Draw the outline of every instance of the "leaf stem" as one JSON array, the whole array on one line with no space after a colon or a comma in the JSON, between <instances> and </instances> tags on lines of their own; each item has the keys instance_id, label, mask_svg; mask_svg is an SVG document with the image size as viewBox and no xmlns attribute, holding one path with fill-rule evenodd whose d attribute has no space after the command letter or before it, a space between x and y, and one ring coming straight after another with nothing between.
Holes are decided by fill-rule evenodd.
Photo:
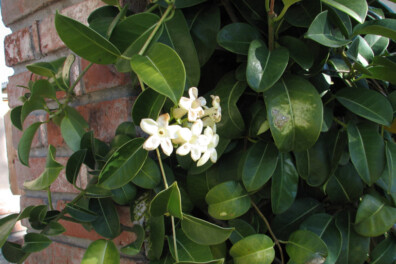
<instances>
[{"instance_id":1,"label":"leaf stem","mask_svg":"<svg viewBox=\"0 0 396 264\"><path fill-rule=\"evenodd\" d=\"M275 19L277 15L276 14L274 10L274 6L275 0L266 0L266 7L268 15L268 48L271 52L274 48L275 44Z\"/></svg>"},{"instance_id":2,"label":"leaf stem","mask_svg":"<svg viewBox=\"0 0 396 264\"><path fill-rule=\"evenodd\" d=\"M344 128L346 129L347 128L347 124L338 119L339 118L333 117L333 120Z\"/></svg>"},{"instance_id":3,"label":"leaf stem","mask_svg":"<svg viewBox=\"0 0 396 264\"><path fill-rule=\"evenodd\" d=\"M239 22L239 20L237 16L236 16L232 7L229 2L229 0L222 0L221 2L223 5L226 11L232 22L237 23L235 22Z\"/></svg>"},{"instance_id":4,"label":"leaf stem","mask_svg":"<svg viewBox=\"0 0 396 264\"><path fill-rule=\"evenodd\" d=\"M265 223L271 236L273 239L279 250L279 251L281 258L281 262L282 264L286 263L284 261L283 251L278 239L276 237L272 230L268 221L264 215L262 213L256 204L251 200L251 203L254 208L259 215Z\"/></svg>"},{"instance_id":5,"label":"leaf stem","mask_svg":"<svg viewBox=\"0 0 396 264\"><path fill-rule=\"evenodd\" d=\"M160 168L164 183L165 189L167 189L169 187L167 181L164 169L162 162L162 161L159 150L157 147L156 151Z\"/></svg>"},{"instance_id":6,"label":"leaf stem","mask_svg":"<svg viewBox=\"0 0 396 264\"><path fill-rule=\"evenodd\" d=\"M68 93L71 93L77 85L79 82L90 68L93 64L91 61L90 63L81 73L77 78L73 84L72 84L68 90Z\"/></svg>"},{"instance_id":7,"label":"leaf stem","mask_svg":"<svg viewBox=\"0 0 396 264\"><path fill-rule=\"evenodd\" d=\"M50 189L50 185L48 188L47 186L47 193L48 199L50 210L54 210L52 202L52 197Z\"/></svg>"},{"instance_id":8,"label":"leaf stem","mask_svg":"<svg viewBox=\"0 0 396 264\"><path fill-rule=\"evenodd\" d=\"M155 4L149 8L144 12L149 13L150 13L158 8L160 6L157 4Z\"/></svg>"}]
</instances>

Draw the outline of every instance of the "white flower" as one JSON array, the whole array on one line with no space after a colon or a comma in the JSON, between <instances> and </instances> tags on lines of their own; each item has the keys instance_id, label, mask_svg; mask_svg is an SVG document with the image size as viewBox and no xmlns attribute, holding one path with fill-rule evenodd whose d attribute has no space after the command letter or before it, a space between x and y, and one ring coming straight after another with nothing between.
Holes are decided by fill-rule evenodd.
<instances>
[{"instance_id":1,"label":"white flower","mask_svg":"<svg viewBox=\"0 0 396 264\"><path fill-rule=\"evenodd\" d=\"M206 100L202 97L198 97L198 89L195 87L191 87L188 92L190 98L184 97L180 98L179 104L180 108L177 108L173 110L173 114L175 118L179 118L183 117L187 112L188 114L188 121L193 122L194 122L199 118L204 115L204 111L202 107L206 105Z\"/></svg>"},{"instance_id":2,"label":"white flower","mask_svg":"<svg viewBox=\"0 0 396 264\"><path fill-rule=\"evenodd\" d=\"M171 140L177 138L177 132L182 128L177 125L169 125L170 115L167 113L159 116L157 120L155 121L149 118L142 119L140 125L143 131L151 136L143 143L143 148L150 151L156 149L160 144L164 153L169 156L173 151L173 146Z\"/></svg>"},{"instance_id":3,"label":"white flower","mask_svg":"<svg viewBox=\"0 0 396 264\"><path fill-rule=\"evenodd\" d=\"M202 156L197 163L197 166L201 166L205 164L209 159L214 163L217 161L217 153L216 148L219 142L219 136L213 132L212 128L211 127L207 127L204 132L204 134L208 139L209 143L207 147Z\"/></svg>"},{"instance_id":4,"label":"white flower","mask_svg":"<svg viewBox=\"0 0 396 264\"><path fill-rule=\"evenodd\" d=\"M187 141L177 149L176 154L183 156L191 152L191 158L196 162L201 156L202 152L207 151L207 146L210 142L209 143L209 138L205 135L201 135L203 128L203 122L199 119L192 125L191 130L184 128L179 130L179 134L184 134L179 136Z\"/></svg>"}]
</instances>

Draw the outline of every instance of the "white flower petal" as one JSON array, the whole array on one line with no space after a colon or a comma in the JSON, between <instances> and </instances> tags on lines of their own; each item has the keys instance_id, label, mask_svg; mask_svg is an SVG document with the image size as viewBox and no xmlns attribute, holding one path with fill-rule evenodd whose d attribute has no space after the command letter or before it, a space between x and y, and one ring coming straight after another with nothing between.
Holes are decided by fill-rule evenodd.
<instances>
[{"instance_id":1,"label":"white flower petal","mask_svg":"<svg viewBox=\"0 0 396 264\"><path fill-rule=\"evenodd\" d=\"M168 113L166 113L161 115L160 115L157 120L158 126L161 127L167 127L170 119L170 117Z\"/></svg>"},{"instance_id":2,"label":"white flower petal","mask_svg":"<svg viewBox=\"0 0 396 264\"><path fill-rule=\"evenodd\" d=\"M217 147L217 146L219 142L219 135L217 134L216 133L212 139L212 142L211 143L213 144L213 148Z\"/></svg>"},{"instance_id":3,"label":"white flower petal","mask_svg":"<svg viewBox=\"0 0 396 264\"><path fill-rule=\"evenodd\" d=\"M185 97L182 97L179 102L179 105L182 109L189 110L191 107L193 100L190 99Z\"/></svg>"},{"instance_id":4,"label":"white flower petal","mask_svg":"<svg viewBox=\"0 0 396 264\"><path fill-rule=\"evenodd\" d=\"M169 139L173 139L177 138L178 131L182 128L178 125L171 125L166 128L167 130L167 137L171 138Z\"/></svg>"},{"instance_id":5,"label":"white flower petal","mask_svg":"<svg viewBox=\"0 0 396 264\"><path fill-rule=\"evenodd\" d=\"M191 130L188 128L184 127L182 128L177 132L178 138L182 139L185 142L187 142L191 140L192 134Z\"/></svg>"},{"instance_id":6,"label":"white flower petal","mask_svg":"<svg viewBox=\"0 0 396 264\"><path fill-rule=\"evenodd\" d=\"M173 151L173 146L170 139L168 138L166 138L161 140L161 147L165 155L170 156Z\"/></svg>"},{"instance_id":7,"label":"white flower petal","mask_svg":"<svg viewBox=\"0 0 396 264\"><path fill-rule=\"evenodd\" d=\"M154 150L158 147L160 143L160 139L156 135L152 135L154 136L150 136L145 142L144 141L143 148L149 151Z\"/></svg>"},{"instance_id":8,"label":"white flower petal","mask_svg":"<svg viewBox=\"0 0 396 264\"><path fill-rule=\"evenodd\" d=\"M208 151L206 151L202 156L197 163L197 167L204 165L209 159L210 157L210 152Z\"/></svg>"},{"instance_id":9,"label":"white flower petal","mask_svg":"<svg viewBox=\"0 0 396 264\"><path fill-rule=\"evenodd\" d=\"M217 159L217 153L216 149L212 148L214 149L211 149L210 154L210 160L214 163L216 163Z\"/></svg>"},{"instance_id":10,"label":"white flower petal","mask_svg":"<svg viewBox=\"0 0 396 264\"><path fill-rule=\"evenodd\" d=\"M190 99L194 100L198 98L198 89L195 87L191 87L191 89L190 87L188 91L190 98Z\"/></svg>"},{"instance_id":11,"label":"white flower petal","mask_svg":"<svg viewBox=\"0 0 396 264\"><path fill-rule=\"evenodd\" d=\"M199 148L197 148L193 147L192 149L191 147L191 158L195 161L197 161L201 156L201 152Z\"/></svg>"},{"instance_id":12,"label":"white flower petal","mask_svg":"<svg viewBox=\"0 0 396 264\"><path fill-rule=\"evenodd\" d=\"M202 120L198 119L200 120L195 121L191 128L191 131L193 135L197 136L201 135L203 128L203 124Z\"/></svg>"},{"instance_id":13,"label":"white flower petal","mask_svg":"<svg viewBox=\"0 0 396 264\"><path fill-rule=\"evenodd\" d=\"M200 97L196 99L200 102L201 107L202 106L205 106L206 104L206 99L204 97Z\"/></svg>"},{"instance_id":14,"label":"white flower petal","mask_svg":"<svg viewBox=\"0 0 396 264\"><path fill-rule=\"evenodd\" d=\"M187 114L188 111L185 109L179 108L175 108L172 113L173 113L174 118L178 119L182 118L185 114Z\"/></svg>"},{"instance_id":15,"label":"white flower petal","mask_svg":"<svg viewBox=\"0 0 396 264\"><path fill-rule=\"evenodd\" d=\"M187 143L185 144L184 144L177 149L176 153L179 155L183 156L187 155L190 151L191 149L191 145Z\"/></svg>"},{"instance_id":16,"label":"white flower petal","mask_svg":"<svg viewBox=\"0 0 396 264\"><path fill-rule=\"evenodd\" d=\"M194 110L189 110L188 113L188 121L193 122L195 122L196 121L198 117L197 112L193 111Z\"/></svg>"},{"instance_id":17,"label":"white flower petal","mask_svg":"<svg viewBox=\"0 0 396 264\"><path fill-rule=\"evenodd\" d=\"M141 120L140 125L141 129L146 133L150 135L156 134L158 131L158 126L157 122L152 119L148 118L145 118Z\"/></svg>"},{"instance_id":18,"label":"white flower petal","mask_svg":"<svg viewBox=\"0 0 396 264\"><path fill-rule=\"evenodd\" d=\"M213 131L211 127L207 127L204 132L204 136L205 135L211 140L213 136Z\"/></svg>"}]
</instances>

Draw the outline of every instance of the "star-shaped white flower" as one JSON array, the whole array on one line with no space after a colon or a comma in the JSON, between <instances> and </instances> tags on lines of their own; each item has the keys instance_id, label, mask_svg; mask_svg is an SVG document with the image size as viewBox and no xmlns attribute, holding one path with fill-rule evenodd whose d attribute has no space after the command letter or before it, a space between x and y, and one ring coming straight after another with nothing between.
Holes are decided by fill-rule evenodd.
<instances>
[{"instance_id":1,"label":"star-shaped white flower","mask_svg":"<svg viewBox=\"0 0 396 264\"><path fill-rule=\"evenodd\" d=\"M207 127L204 132L204 134L207 138L209 142L206 149L203 154L202 156L197 163L197 166L201 166L205 164L209 159L214 163L217 161L217 153L216 148L219 142L219 136L213 132L212 128L211 127Z\"/></svg>"},{"instance_id":2,"label":"star-shaped white flower","mask_svg":"<svg viewBox=\"0 0 396 264\"><path fill-rule=\"evenodd\" d=\"M204 109L201 107L206 105L206 100L202 97L198 97L198 89L195 87L191 87L188 92L190 98L184 97L180 98L179 104L180 108L178 108L174 109L173 113L176 118L180 118L186 114L187 112L188 114L188 121L193 122L194 122L199 118L204 115Z\"/></svg>"},{"instance_id":3,"label":"star-shaped white flower","mask_svg":"<svg viewBox=\"0 0 396 264\"><path fill-rule=\"evenodd\" d=\"M199 119L192 125L191 130L184 128L179 131L180 137L185 139L185 143L178 148L176 152L179 155L184 156L191 152L191 158L196 162L201 156L202 152L206 151L207 147L209 143L208 137L202 134L203 127L203 121Z\"/></svg>"},{"instance_id":4,"label":"star-shaped white flower","mask_svg":"<svg viewBox=\"0 0 396 264\"><path fill-rule=\"evenodd\" d=\"M171 140L177 138L177 132L182 128L178 125L169 125L170 115L167 113L160 115L156 121L152 119L148 118L142 119L140 125L143 131L151 136L143 143L143 148L150 151L156 149L160 144L164 153L169 156L173 151L173 146Z\"/></svg>"}]
</instances>

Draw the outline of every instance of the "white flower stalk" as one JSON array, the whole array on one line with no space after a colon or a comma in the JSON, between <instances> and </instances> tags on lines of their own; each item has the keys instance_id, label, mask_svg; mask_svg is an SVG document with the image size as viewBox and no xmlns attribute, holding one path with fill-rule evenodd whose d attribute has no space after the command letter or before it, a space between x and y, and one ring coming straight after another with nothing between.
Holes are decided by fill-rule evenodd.
<instances>
[{"instance_id":1,"label":"white flower stalk","mask_svg":"<svg viewBox=\"0 0 396 264\"><path fill-rule=\"evenodd\" d=\"M219 136L213 132L212 128L211 127L207 127L204 132L204 135L208 138L209 144L208 144L206 149L203 153L202 157L198 160L197 165L198 167L203 165L210 159L214 164L217 160L217 153L216 148L219 142Z\"/></svg>"},{"instance_id":2,"label":"white flower stalk","mask_svg":"<svg viewBox=\"0 0 396 264\"><path fill-rule=\"evenodd\" d=\"M193 122L194 122L202 116L204 115L204 110L202 107L206 105L206 100L202 97L198 97L198 89L195 87L191 87L188 92L190 98L184 97L181 98L179 102L179 108L174 109L173 112L174 117L178 119L182 118L185 114L188 114L188 121Z\"/></svg>"},{"instance_id":3,"label":"white flower stalk","mask_svg":"<svg viewBox=\"0 0 396 264\"><path fill-rule=\"evenodd\" d=\"M179 155L184 156L191 152L191 158L196 162L201 156L201 154L207 150L207 146L210 142L209 143L209 138L205 135L201 134L203 129L203 121L199 119L192 125L191 130L187 129L188 130L183 129L179 130L179 134L184 134L179 136L187 141L179 147L176 152Z\"/></svg>"},{"instance_id":4,"label":"white flower stalk","mask_svg":"<svg viewBox=\"0 0 396 264\"><path fill-rule=\"evenodd\" d=\"M171 140L177 138L177 132L182 128L178 125L169 125L170 115L167 113L159 116L157 120L155 121L149 118L142 119L140 125L143 131L151 136L143 143L143 148L150 151L154 150L160 146L163 151L166 155L170 156L173 151L173 146Z\"/></svg>"}]
</instances>

